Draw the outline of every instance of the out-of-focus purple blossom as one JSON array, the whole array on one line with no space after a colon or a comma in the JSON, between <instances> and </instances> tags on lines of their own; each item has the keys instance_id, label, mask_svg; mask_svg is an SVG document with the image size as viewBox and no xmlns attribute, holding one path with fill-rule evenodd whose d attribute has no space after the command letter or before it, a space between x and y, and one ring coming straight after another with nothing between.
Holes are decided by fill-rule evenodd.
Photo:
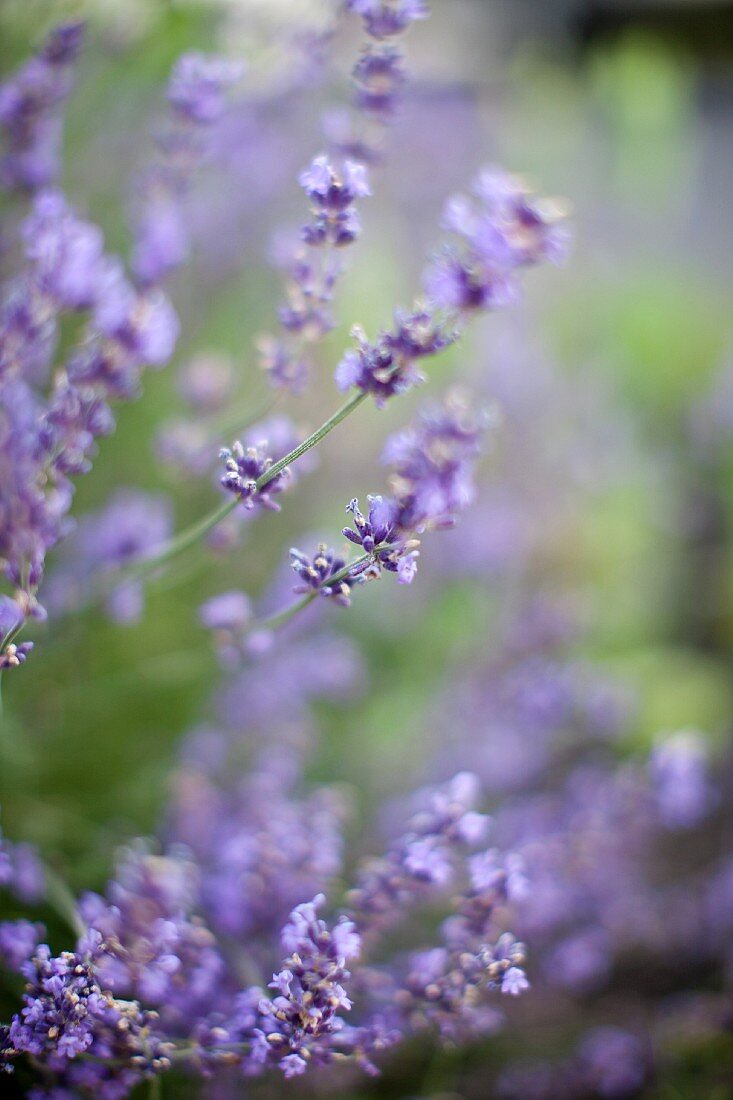
<instances>
[{"instance_id":1,"label":"out-of-focus purple blossom","mask_svg":"<svg viewBox=\"0 0 733 1100\"><path fill-rule=\"evenodd\" d=\"M252 606L249 598L243 591L234 590L217 594L199 607L199 619L204 626L213 632L216 648L225 667L234 667L241 659L244 648L246 632L252 619Z\"/></svg>"},{"instance_id":2,"label":"out-of-focus purple blossom","mask_svg":"<svg viewBox=\"0 0 733 1100\"><path fill-rule=\"evenodd\" d=\"M591 927L574 933L558 943L548 954L545 961L545 969L552 984L561 986L577 994L586 994L602 987L608 979L613 961L613 949L608 933L602 927Z\"/></svg>"},{"instance_id":3,"label":"out-of-focus purple blossom","mask_svg":"<svg viewBox=\"0 0 733 1100\"><path fill-rule=\"evenodd\" d=\"M708 755L702 736L694 731L683 731L668 737L659 742L652 753L649 766L660 814L665 824L671 828L689 828L697 824L707 816L717 801L717 794L710 780Z\"/></svg>"},{"instance_id":4,"label":"out-of-focus purple blossom","mask_svg":"<svg viewBox=\"0 0 733 1100\"><path fill-rule=\"evenodd\" d=\"M79 22L67 22L59 25L50 33L39 53L28 61L0 87L0 132L3 150L0 160L0 184L7 187L32 189L45 186L54 181L58 174L62 127L61 108L71 89L73 65L81 49L85 26Z\"/></svg>"},{"instance_id":5,"label":"out-of-focus purple blossom","mask_svg":"<svg viewBox=\"0 0 733 1100\"><path fill-rule=\"evenodd\" d=\"M286 343L271 336L265 336L258 341L259 359L261 368L267 374L269 384L275 389L286 390L297 396L304 391L309 377L309 365L307 359L298 351L290 349Z\"/></svg>"},{"instance_id":6,"label":"out-of-focus purple blossom","mask_svg":"<svg viewBox=\"0 0 733 1100\"><path fill-rule=\"evenodd\" d=\"M370 343L362 329L356 326L352 331L358 345L357 349L347 352L337 367L335 377L338 388L345 391L353 387L372 394L378 407L383 407L389 398L407 391L425 379L417 365L418 361L436 353L455 341L457 334L441 327L425 309L418 309L412 312L400 311L395 312L395 324L393 330L381 332L374 343Z\"/></svg>"},{"instance_id":7,"label":"out-of-focus purple blossom","mask_svg":"<svg viewBox=\"0 0 733 1100\"><path fill-rule=\"evenodd\" d=\"M45 889L45 877L42 865L35 850L30 844L10 842L0 834L0 886L5 886L15 897L28 904L36 904L43 896Z\"/></svg>"},{"instance_id":8,"label":"out-of-focus purple blossom","mask_svg":"<svg viewBox=\"0 0 733 1100\"><path fill-rule=\"evenodd\" d=\"M403 58L400 51L390 47L373 48L369 47L361 55L352 73L356 90L355 97L356 106L362 111L384 123L389 122L393 117L397 108L400 95L406 80Z\"/></svg>"},{"instance_id":9,"label":"out-of-focus purple blossom","mask_svg":"<svg viewBox=\"0 0 733 1100\"><path fill-rule=\"evenodd\" d=\"M194 173L209 157L208 133L220 120L226 109L228 91L241 77L244 68L238 63L218 56L189 51L179 58L172 71L168 87L168 96L172 116L168 128L158 139L158 161L151 166L140 185L136 215L136 240L132 267L139 282L146 286L157 284L189 257L191 237L184 201L191 187Z\"/></svg>"},{"instance_id":10,"label":"out-of-focus purple blossom","mask_svg":"<svg viewBox=\"0 0 733 1100\"><path fill-rule=\"evenodd\" d=\"M168 1034L187 1034L197 1014L203 1014L212 1008L224 977L225 965L213 935L194 911L198 900L198 875L195 865L181 853L155 857L143 850L128 852L121 861L105 898L94 894L85 895L80 901L80 913L88 928L83 945L94 953L95 967L101 983L116 995L136 998L158 1009Z\"/></svg>"},{"instance_id":11,"label":"out-of-focus purple blossom","mask_svg":"<svg viewBox=\"0 0 733 1100\"><path fill-rule=\"evenodd\" d=\"M634 1095L643 1083L648 1071L648 1057L644 1044L637 1036L620 1028L612 1027L600 1027L588 1033L580 1046L579 1057L583 1072L588 1084L599 1097L615 1099Z\"/></svg>"},{"instance_id":12,"label":"out-of-focus purple blossom","mask_svg":"<svg viewBox=\"0 0 733 1100\"><path fill-rule=\"evenodd\" d=\"M101 230L94 224L83 221L75 215L59 191L45 190L36 195L31 213L23 225L26 254L33 267L40 290L51 297L59 308L76 309L88 308L96 302L103 274L104 240Z\"/></svg>"},{"instance_id":13,"label":"out-of-focus purple blossom","mask_svg":"<svg viewBox=\"0 0 733 1100\"><path fill-rule=\"evenodd\" d=\"M168 88L168 98L173 107L186 118L197 123L211 123L221 116L226 106L226 92L243 74L243 64L218 56L192 51L181 56L172 70Z\"/></svg>"},{"instance_id":14,"label":"out-of-focus purple blossom","mask_svg":"<svg viewBox=\"0 0 733 1100\"><path fill-rule=\"evenodd\" d=\"M24 963L27 963L36 952L39 944L46 934L44 926L39 923L33 923L24 919L8 921L0 921L0 966L13 971L21 972Z\"/></svg>"},{"instance_id":15,"label":"out-of-focus purple blossom","mask_svg":"<svg viewBox=\"0 0 733 1100\"><path fill-rule=\"evenodd\" d=\"M143 561L160 549L172 533L172 514L168 498L131 489L119 489L112 496L108 504L98 512L82 518L65 560L50 580L48 588L48 602L53 611L68 610L89 595L89 582L105 585L109 576L126 566ZM143 609L143 590L139 582L129 580L110 591L106 598L107 611L116 622L130 624L138 621Z\"/></svg>"},{"instance_id":16,"label":"out-of-focus purple blossom","mask_svg":"<svg viewBox=\"0 0 733 1100\"><path fill-rule=\"evenodd\" d=\"M360 874L358 884L350 897L359 925L363 928L367 919L378 924L394 921L411 901L422 896L431 886L444 887L453 879L454 848L463 844L475 844L488 827L488 818L476 812L474 807L478 794L478 780L469 773L461 773L443 786L432 789L425 793L426 805L410 819L408 831L396 841L384 857L368 862Z\"/></svg>"},{"instance_id":17,"label":"out-of-focus purple blossom","mask_svg":"<svg viewBox=\"0 0 733 1100\"><path fill-rule=\"evenodd\" d=\"M17 601L4 594L0 594L0 641L4 639L10 633L15 631L24 621L24 615Z\"/></svg>"},{"instance_id":18,"label":"out-of-focus purple blossom","mask_svg":"<svg viewBox=\"0 0 733 1100\"><path fill-rule=\"evenodd\" d=\"M352 243L359 235L361 226L355 203L357 199L369 196L371 192L366 169L363 165L347 160L339 170L331 164L327 156L319 155L299 176L300 185L305 191L311 203L313 219L302 231L303 240L310 246L318 247L328 244L334 247L342 247Z\"/></svg>"},{"instance_id":19,"label":"out-of-focus purple blossom","mask_svg":"<svg viewBox=\"0 0 733 1100\"><path fill-rule=\"evenodd\" d=\"M171 814L171 836L176 842L185 844L196 860L199 869L201 905L212 928L229 936L246 937L253 952L270 945L273 931L279 928L298 896L326 888L341 868L344 803L338 792L323 788L301 797L293 788L293 776L283 773L273 755L243 777L236 774L230 736L215 765L207 751L205 762L190 761L178 774ZM282 763L283 745L277 749Z\"/></svg>"},{"instance_id":20,"label":"out-of-focus purple blossom","mask_svg":"<svg viewBox=\"0 0 733 1100\"><path fill-rule=\"evenodd\" d=\"M426 289L432 301L441 309L460 314L506 306L516 301L520 293L520 274L522 269L545 260L559 263L568 249L568 234L562 222L562 212L549 201L534 199L522 180L498 169L483 169L474 183L471 196L457 195L448 202L444 214L444 225L457 241L436 257L426 274Z\"/></svg>"},{"instance_id":21,"label":"out-of-focus purple blossom","mask_svg":"<svg viewBox=\"0 0 733 1100\"><path fill-rule=\"evenodd\" d=\"M414 22L429 17L429 9L426 0L347 0L347 7L362 17L366 33L372 37L379 40L396 36L402 33Z\"/></svg>"},{"instance_id":22,"label":"out-of-focus purple blossom","mask_svg":"<svg viewBox=\"0 0 733 1100\"><path fill-rule=\"evenodd\" d=\"M178 374L178 389L187 403L195 412L206 415L224 408L230 399L233 387L234 373L231 361L227 356L213 351L208 351L194 356Z\"/></svg>"},{"instance_id":23,"label":"out-of-focus purple blossom","mask_svg":"<svg viewBox=\"0 0 733 1100\"><path fill-rule=\"evenodd\" d=\"M396 503L396 523L400 529L420 532L428 525L446 526L453 522L456 513L465 510L475 497L474 468L480 453L484 424L469 408L467 402L453 394L442 404L424 409L412 426L390 437L383 452L383 460L394 467L393 486Z\"/></svg>"},{"instance_id":24,"label":"out-of-focus purple blossom","mask_svg":"<svg viewBox=\"0 0 733 1100\"><path fill-rule=\"evenodd\" d=\"M7 668L16 668L25 662L33 648L33 642L28 641L17 643L8 643L0 652L0 670Z\"/></svg>"}]
</instances>

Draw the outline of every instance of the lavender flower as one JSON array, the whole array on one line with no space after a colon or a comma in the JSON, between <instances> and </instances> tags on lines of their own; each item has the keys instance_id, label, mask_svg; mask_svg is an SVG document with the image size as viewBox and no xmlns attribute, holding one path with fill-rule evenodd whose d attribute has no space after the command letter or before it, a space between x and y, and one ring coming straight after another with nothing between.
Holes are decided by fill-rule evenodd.
<instances>
[{"instance_id":1,"label":"lavender flower","mask_svg":"<svg viewBox=\"0 0 733 1100\"><path fill-rule=\"evenodd\" d=\"M357 108L383 124L391 121L397 109L400 96L406 80L403 58L400 51L392 47L370 48L364 50L352 72L352 77L356 88L355 101Z\"/></svg>"},{"instance_id":2,"label":"lavender flower","mask_svg":"<svg viewBox=\"0 0 733 1100\"><path fill-rule=\"evenodd\" d=\"M199 609L199 619L203 625L214 633L215 644L220 658L225 667L234 667L240 660L245 648L246 633L252 619L252 608L250 598L243 592L234 590L221 593L202 604Z\"/></svg>"},{"instance_id":3,"label":"lavender flower","mask_svg":"<svg viewBox=\"0 0 733 1100\"><path fill-rule=\"evenodd\" d=\"M172 116L168 128L158 140L158 162L152 165L141 185L136 216L136 239L133 267L139 281L147 286L159 283L188 257L191 243L184 202L196 171L208 158L209 150L205 138L224 113L227 102L227 92L241 77L244 68L238 63L221 57L190 51L179 58L172 71L168 87L168 95Z\"/></svg>"},{"instance_id":4,"label":"lavender flower","mask_svg":"<svg viewBox=\"0 0 733 1100\"><path fill-rule=\"evenodd\" d=\"M436 322L429 312L418 308L415 312L396 311L394 330L381 332L374 343L370 344L364 332L357 325L352 331L359 345L357 349L346 353L337 368L335 376L338 387L344 391L354 387L372 394L378 407L383 407L389 398L407 391L425 379L417 367L418 360L435 354L455 341L457 333L448 331Z\"/></svg>"},{"instance_id":5,"label":"lavender flower","mask_svg":"<svg viewBox=\"0 0 733 1100\"><path fill-rule=\"evenodd\" d=\"M473 477L475 463L480 452L485 423L470 410L468 403L457 395L451 395L443 404L428 407L420 413L414 425L389 438L383 453L383 460L394 467L393 484L396 499L395 524L403 530L423 530L427 525L441 526L452 525L457 512L465 510L474 500L475 492Z\"/></svg>"},{"instance_id":6,"label":"lavender flower","mask_svg":"<svg viewBox=\"0 0 733 1100\"><path fill-rule=\"evenodd\" d=\"M478 780L469 773L460 773L443 786L425 792L427 806L415 814L409 823L408 831L396 841L384 857L368 862L361 871L358 884L350 896L360 927L365 928L366 921L389 924L399 917L401 909L433 887L444 887L452 880L454 850L464 844L472 845L481 840L488 826L488 818L473 809L478 796Z\"/></svg>"},{"instance_id":7,"label":"lavender flower","mask_svg":"<svg viewBox=\"0 0 733 1100\"><path fill-rule=\"evenodd\" d=\"M384 39L398 35L407 29L412 22L427 18L429 11L426 0L347 0L347 7L362 17L367 34L376 39Z\"/></svg>"},{"instance_id":8,"label":"lavender flower","mask_svg":"<svg viewBox=\"0 0 733 1100\"><path fill-rule=\"evenodd\" d=\"M69 610L85 598L91 578L104 587L109 576L130 565L141 562L154 553L167 541L172 531L172 516L169 502L166 498L129 489L118 489L105 507L81 520L77 534L70 544L66 559L49 581L47 601L54 612ZM129 580L111 589L105 599L106 607L111 618L122 625L138 622L143 610L143 590L140 582Z\"/></svg>"},{"instance_id":9,"label":"lavender flower","mask_svg":"<svg viewBox=\"0 0 733 1100\"><path fill-rule=\"evenodd\" d=\"M369 561L355 567L361 575L377 576L382 568L395 573L400 583L410 584L415 575L419 553L417 540L405 538L397 522L396 508L393 501L374 494L368 497L370 509L366 518L360 510L357 498L352 499L345 509L353 515L354 528L345 527L342 533L354 544L360 546L369 557Z\"/></svg>"},{"instance_id":10,"label":"lavender flower","mask_svg":"<svg viewBox=\"0 0 733 1100\"><path fill-rule=\"evenodd\" d=\"M322 543L311 559L295 548L289 550L292 568L301 579L302 583L295 587L294 591L301 593L315 592L326 598L331 599L342 607L350 607L350 588L361 579L349 575L342 577L334 583L330 583L330 579L336 574L341 573L345 566L345 560Z\"/></svg>"},{"instance_id":11,"label":"lavender flower","mask_svg":"<svg viewBox=\"0 0 733 1100\"><path fill-rule=\"evenodd\" d=\"M567 232L561 222L561 211L549 202L533 199L523 181L500 170L489 168L480 173L473 185L472 196L457 195L447 203L444 215L444 225L454 236L456 243L447 247L434 260L426 275L426 290L436 306L451 313L466 314L476 310L499 308L514 303L520 294L520 270L545 260L557 262L564 257L568 246Z\"/></svg>"},{"instance_id":12,"label":"lavender flower","mask_svg":"<svg viewBox=\"0 0 733 1100\"><path fill-rule=\"evenodd\" d=\"M37 1058L46 1057L74 1092L79 1088L92 1088L104 1097L124 1096L138 1081L169 1068L168 1048L159 1041L152 1030L157 1017L143 1011L136 1002L116 999L101 988L89 959L70 951L53 958L47 945L41 945L34 956L23 968L29 984L21 1013L12 1019L0 1057L7 1061L24 1052ZM80 1055L92 1056L90 1061L78 1061Z\"/></svg>"},{"instance_id":13,"label":"lavender flower","mask_svg":"<svg viewBox=\"0 0 733 1100\"><path fill-rule=\"evenodd\" d=\"M0 131L5 149L0 162L0 183L6 187L32 189L47 185L56 179L59 169L59 152L62 124L60 110L71 89L72 69L82 45L85 26L79 22L67 22L59 25L50 33L39 53L25 64L17 73L0 86Z\"/></svg>"},{"instance_id":14,"label":"lavender flower","mask_svg":"<svg viewBox=\"0 0 733 1100\"><path fill-rule=\"evenodd\" d=\"M179 391L190 408L199 415L207 415L223 409L231 399L234 377L233 364L228 357L215 351L206 351L194 356L179 373L178 382Z\"/></svg>"},{"instance_id":15,"label":"lavender flower","mask_svg":"<svg viewBox=\"0 0 733 1100\"><path fill-rule=\"evenodd\" d=\"M37 951L39 944L46 933L43 925L39 923L33 923L24 919L9 921L0 921L0 964L6 968L21 973L23 967Z\"/></svg>"},{"instance_id":16,"label":"lavender flower","mask_svg":"<svg viewBox=\"0 0 733 1100\"><path fill-rule=\"evenodd\" d=\"M701 735L691 731L683 731L666 738L655 747L650 760L650 772L662 821L671 828L688 828L697 824L707 816L718 798L708 776L708 757Z\"/></svg>"},{"instance_id":17,"label":"lavender flower","mask_svg":"<svg viewBox=\"0 0 733 1100\"><path fill-rule=\"evenodd\" d=\"M225 461L225 473L220 479L223 487L237 497L247 509L252 509L256 504L274 511L280 511L280 504L272 499L273 494L283 491L290 477L290 469L286 466L281 470L260 490L257 485L258 479L270 469L274 460L267 452L265 443L245 448L240 441L235 441L231 449L225 448L220 451L220 457Z\"/></svg>"},{"instance_id":18,"label":"lavender flower","mask_svg":"<svg viewBox=\"0 0 733 1100\"><path fill-rule=\"evenodd\" d=\"M314 220L302 230L303 239L308 245L316 247L328 244L338 248L350 244L358 237L361 228L359 217L354 204L356 200L371 195L366 168L362 165L347 159L340 170L333 166L324 154L314 159L311 165L299 175L299 181L311 203Z\"/></svg>"},{"instance_id":19,"label":"lavender flower","mask_svg":"<svg viewBox=\"0 0 733 1100\"><path fill-rule=\"evenodd\" d=\"M221 117L226 105L225 93L229 87L242 77L242 64L214 55L208 55L198 52L189 52L180 57L172 72L168 89L168 98L175 109L188 119L198 123L210 123Z\"/></svg>"}]
</instances>

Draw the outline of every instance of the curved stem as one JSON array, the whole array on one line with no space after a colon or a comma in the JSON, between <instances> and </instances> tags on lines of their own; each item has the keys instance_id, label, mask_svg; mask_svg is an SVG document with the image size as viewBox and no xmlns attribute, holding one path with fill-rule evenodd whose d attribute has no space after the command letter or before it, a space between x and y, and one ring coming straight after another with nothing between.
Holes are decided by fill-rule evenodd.
<instances>
[{"instance_id":1,"label":"curved stem","mask_svg":"<svg viewBox=\"0 0 733 1100\"><path fill-rule=\"evenodd\" d=\"M239 503L239 499L234 497L185 529L163 546L159 552L125 569L120 570L117 577L112 576L107 580L111 588L129 581L140 580L196 543L233 512ZM314 447L366 399L368 393L360 391L339 408L333 415L301 443L271 466L257 480L256 485L258 493L287 466L291 464Z\"/></svg>"},{"instance_id":2,"label":"curved stem","mask_svg":"<svg viewBox=\"0 0 733 1100\"><path fill-rule=\"evenodd\" d=\"M332 416L305 440L286 455L275 463L256 480L257 492L263 488L285 468L315 446L364 401L368 395L366 391L359 391L356 395L343 404Z\"/></svg>"}]
</instances>

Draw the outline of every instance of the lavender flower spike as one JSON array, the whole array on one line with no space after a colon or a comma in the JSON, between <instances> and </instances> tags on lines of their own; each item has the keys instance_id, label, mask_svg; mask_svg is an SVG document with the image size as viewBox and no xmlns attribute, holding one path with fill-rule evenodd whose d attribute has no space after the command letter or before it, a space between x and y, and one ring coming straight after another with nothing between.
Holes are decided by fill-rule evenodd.
<instances>
[{"instance_id":1,"label":"lavender flower spike","mask_svg":"<svg viewBox=\"0 0 733 1100\"><path fill-rule=\"evenodd\" d=\"M417 570L418 539L404 539L404 533L397 524L397 511L393 501L377 495L368 495L369 509L367 517L361 512L357 498L352 499L345 509L353 515L353 528L345 527L342 532L349 541L361 547L370 558L369 562L363 564L359 569L368 576L378 576L382 568L397 574L399 583L410 584Z\"/></svg>"},{"instance_id":2,"label":"lavender flower spike","mask_svg":"<svg viewBox=\"0 0 733 1100\"><path fill-rule=\"evenodd\" d=\"M334 602L344 607L350 607L350 590L353 585L362 581L362 577L345 576L334 584L329 583L331 578L345 568L345 560L322 543L313 557L309 558L296 548L290 549L291 566L301 579L301 583L293 590L299 593L316 592L324 597L333 599Z\"/></svg>"},{"instance_id":3,"label":"lavender flower spike","mask_svg":"<svg viewBox=\"0 0 733 1100\"><path fill-rule=\"evenodd\" d=\"M311 165L300 174L299 181L312 203L313 221L303 229L302 234L306 243L314 247L328 244L339 247L352 243L359 235L361 228L360 220L354 204L354 200L371 195L366 168L362 165L347 159L340 170L336 169L324 154L314 159Z\"/></svg>"},{"instance_id":4,"label":"lavender flower spike","mask_svg":"<svg viewBox=\"0 0 733 1100\"><path fill-rule=\"evenodd\" d=\"M71 88L71 68L81 50L85 26L80 22L68 22L59 25L51 32L38 55L32 58L13 76L0 86L0 133L3 137L4 154L0 160L0 184L12 188L32 189L47 185L56 179L59 169L59 152L62 125L60 109Z\"/></svg>"},{"instance_id":5,"label":"lavender flower spike","mask_svg":"<svg viewBox=\"0 0 733 1100\"><path fill-rule=\"evenodd\" d=\"M396 36L405 31L412 22L427 18L429 11L426 0L347 0L347 7L362 17L366 33L372 37L379 40Z\"/></svg>"},{"instance_id":6,"label":"lavender flower spike","mask_svg":"<svg viewBox=\"0 0 733 1100\"><path fill-rule=\"evenodd\" d=\"M290 469L286 466L268 482L263 492L258 489L258 479L269 470L274 461L266 452L264 443L246 448L239 441L235 441L231 449L225 448L220 451L220 457L225 461L225 473L220 479L223 487L237 496L247 509L251 509L257 504L274 511L280 511L280 505L272 499L272 495L283 491L290 476Z\"/></svg>"}]
</instances>

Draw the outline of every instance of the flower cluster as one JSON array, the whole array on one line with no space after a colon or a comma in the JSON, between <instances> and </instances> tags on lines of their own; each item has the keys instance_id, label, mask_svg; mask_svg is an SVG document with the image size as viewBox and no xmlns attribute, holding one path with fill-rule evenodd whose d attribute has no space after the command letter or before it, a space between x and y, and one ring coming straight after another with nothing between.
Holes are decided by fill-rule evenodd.
<instances>
[{"instance_id":1,"label":"flower cluster","mask_svg":"<svg viewBox=\"0 0 733 1100\"><path fill-rule=\"evenodd\" d=\"M561 208L553 202L535 198L523 180L495 168L486 168L477 177L470 196L456 195L447 203L444 214L444 225L454 239L434 259L426 274L426 289L435 306L452 314L465 315L473 311L500 308L516 301L520 292L520 277L523 269L543 261L559 262L567 252L568 238Z\"/></svg>"},{"instance_id":2,"label":"flower cluster","mask_svg":"<svg viewBox=\"0 0 733 1100\"><path fill-rule=\"evenodd\" d=\"M344 606L349 604L349 588L355 583L379 577L382 570L395 573L400 584L410 584L417 573L420 541L413 536L429 527L444 528L453 525L456 513L465 509L473 499L473 471L481 449L481 439L485 425L469 412L464 401L452 394L443 404L425 408L413 426L389 438L383 458L394 466L393 484L394 496L370 495L368 513L364 514L356 497L346 506L353 523L341 530L349 542L363 550L363 556L348 567L342 557L322 544L313 560L296 549L291 550L291 563L303 582L295 591L317 591ZM335 574L338 578L338 586L330 582Z\"/></svg>"},{"instance_id":3,"label":"flower cluster","mask_svg":"<svg viewBox=\"0 0 733 1100\"><path fill-rule=\"evenodd\" d=\"M14 1017L0 1047L0 1059L7 1064L23 1052L45 1062L71 1090L89 1090L108 1100L126 1095L140 1081L170 1068L169 1048L154 1035L155 1014L142 1010L137 1002L116 999L100 986L94 967L88 957L74 952L65 952L54 958L46 945L41 945L23 968L28 984L21 1013Z\"/></svg>"},{"instance_id":4,"label":"flower cluster","mask_svg":"<svg viewBox=\"0 0 733 1100\"><path fill-rule=\"evenodd\" d=\"M62 125L61 108L71 89L73 69L83 43L84 27L81 22L68 22L58 26L50 33L41 50L0 87L0 133L4 148L0 161L0 185L10 188L35 189L53 183L58 175Z\"/></svg>"},{"instance_id":5,"label":"flower cluster","mask_svg":"<svg viewBox=\"0 0 733 1100\"><path fill-rule=\"evenodd\" d=\"M419 308L412 312L396 311L394 329L380 333L373 343L369 342L364 332L358 326L352 331L358 343L357 349L347 352L339 364L335 375L338 388L345 391L353 387L372 394L378 407L383 407L389 398L407 391L424 379L417 365L420 360L435 354L456 341L457 333L439 325L425 309Z\"/></svg>"},{"instance_id":6,"label":"flower cluster","mask_svg":"<svg viewBox=\"0 0 733 1100\"><path fill-rule=\"evenodd\" d=\"M344 607L350 606L350 588L361 579L347 572L345 559L338 556L324 544L320 545L311 559L295 548L290 549L290 555L292 568L300 578L302 583L293 590L302 593L316 592L321 596L332 599L336 603Z\"/></svg>"},{"instance_id":7,"label":"flower cluster","mask_svg":"<svg viewBox=\"0 0 733 1100\"><path fill-rule=\"evenodd\" d=\"M235 441L231 448L223 448L220 452L220 458L224 460L225 472L221 478L221 485L249 509L254 508L255 504L274 511L280 511L280 504L271 497L283 491L290 476L290 470L286 465L262 485L258 484L273 465L274 459L268 454L264 443L246 447L239 441Z\"/></svg>"},{"instance_id":8,"label":"flower cluster","mask_svg":"<svg viewBox=\"0 0 733 1100\"><path fill-rule=\"evenodd\" d=\"M3 470L0 515L0 556L7 579L19 589L30 614L35 613L34 595L43 575L46 552L66 534L73 489L70 477L88 471L95 440L111 431L115 422L108 401L136 396L143 368L162 366L171 355L178 333L178 320L168 300L159 291L139 292L127 281L119 261L104 252L103 238L98 228L77 216L58 191L40 191L23 226L27 268L8 289L0 309L0 466ZM87 317L80 342L69 351L64 364L47 383L62 316L68 313Z\"/></svg>"},{"instance_id":9,"label":"flower cluster","mask_svg":"<svg viewBox=\"0 0 733 1100\"><path fill-rule=\"evenodd\" d=\"M136 223L136 240L132 266L140 283L147 286L157 284L188 258L191 245L185 203L195 173L209 155L209 133L223 115L227 105L226 93L241 77L243 70L240 64L218 56L191 52L180 57L173 68L168 85L168 98L171 116L166 129L158 140L158 161L150 167L140 185Z\"/></svg>"},{"instance_id":10,"label":"flower cluster","mask_svg":"<svg viewBox=\"0 0 733 1100\"><path fill-rule=\"evenodd\" d=\"M425 0L347 0L348 8L361 16L367 34L377 40L390 38L401 34L415 21L427 18L429 14L428 6Z\"/></svg>"}]
</instances>

